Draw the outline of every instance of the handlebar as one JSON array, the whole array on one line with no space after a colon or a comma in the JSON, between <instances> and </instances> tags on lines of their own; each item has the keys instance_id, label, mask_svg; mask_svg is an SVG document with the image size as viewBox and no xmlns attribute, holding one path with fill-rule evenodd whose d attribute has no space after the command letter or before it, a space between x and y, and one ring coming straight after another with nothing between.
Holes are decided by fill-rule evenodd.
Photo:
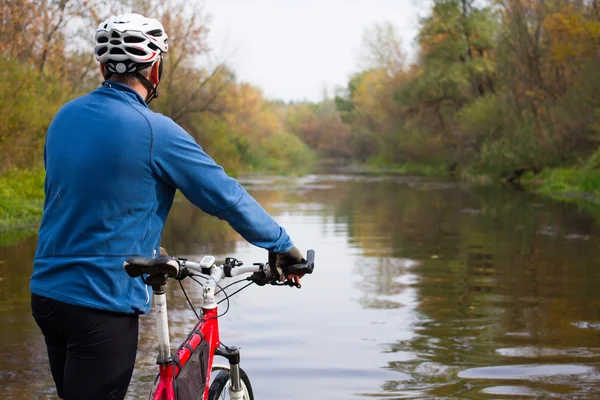
<instances>
[{"instance_id":1,"label":"handlebar","mask_svg":"<svg viewBox=\"0 0 600 400\"><path fill-rule=\"evenodd\" d=\"M223 265L225 277L233 277L248 273L263 273L268 276L270 275L270 269L268 268L268 264L257 263L250 266L243 266L242 262L232 258L227 258ZM314 267L314 262L315 254L314 250L308 250L307 253L306 261L302 263L282 267L284 275L297 275L312 274ZM211 275L211 266L207 264L204 260L199 263L190 261L186 259L178 259L182 269L188 269L204 275Z\"/></svg>"},{"instance_id":2,"label":"handlebar","mask_svg":"<svg viewBox=\"0 0 600 400\"><path fill-rule=\"evenodd\" d=\"M250 266L243 266L233 267L229 270L224 270L225 277L233 277L247 273L262 272L265 267L261 264L258 264ZM200 263L192 262L188 260L182 259L178 259L182 268L186 268L195 272L205 275L211 275L210 267L205 267Z\"/></svg>"},{"instance_id":3,"label":"handlebar","mask_svg":"<svg viewBox=\"0 0 600 400\"><path fill-rule=\"evenodd\" d=\"M243 263L233 258L226 258L224 265L215 265L215 258L211 256L206 256L198 263L183 259L178 259L167 256L162 256L155 259L140 257L129 257L124 263L124 267L128 275L132 277L142 277L147 284L159 288L166 283L167 277L181 280L193 275L193 272L209 276L217 283L223 277L233 277L249 273L253 275L247 279L261 285L269 284L276 285L284 285L300 287L300 285L288 280L282 283L279 281L280 277L272 273L269 264L257 263L250 266L242 266ZM285 266L281 268L284 276L311 274L314 269L314 250L308 250L306 259L303 263Z\"/></svg>"},{"instance_id":4,"label":"handlebar","mask_svg":"<svg viewBox=\"0 0 600 400\"><path fill-rule=\"evenodd\" d=\"M152 287L154 294L159 295L164 294L164 286L169 278L180 280L196 275L193 271L206 276L207 281L203 285L204 308L208 309L217 307L215 300L215 290L223 277L232 277L249 273L253 274L246 279L261 286L268 284L280 286L302 287L297 281L292 279L287 279L289 275L298 275L311 274L314 269L314 250L309 250L303 263L280 267L285 279L282 281L279 272L272 273L269 264L258 263L242 267L242 262L232 258L226 258L224 265L216 265L214 256L206 256L199 263L167 256L162 256L157 258L133 257L127 258L123 265L126 272L131 278L140 277L148 285Z\"/></svg>"},{"instance_id":5,"label":"handlebar","mask_svg":"<svg viewBox=\"0 0 600 400\"><path fill-rule=\"evenodd\" d=\"M315 254L314 250L308 250L306 259L304 263L291 265L282 267L283 272L286 276L291 274L293 275L297 275L312 274L314 267L314 258Z\"/></svg>"}]
</instances>

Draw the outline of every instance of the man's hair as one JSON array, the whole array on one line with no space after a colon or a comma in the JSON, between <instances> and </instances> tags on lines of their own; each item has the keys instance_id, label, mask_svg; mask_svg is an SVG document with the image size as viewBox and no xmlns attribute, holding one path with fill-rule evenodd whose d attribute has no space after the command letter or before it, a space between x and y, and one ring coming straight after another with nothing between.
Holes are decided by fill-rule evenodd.
<instances>
[{"instance_id":1,"label":"man's hair","mask_svg":"<svg viewBox=\"0 0 600 400\"><path fill-rule=\"evenodd\" d=\"M141 82L136 72L131 73L117 74L113 74L109 79L112 81L120 83L131 86L135 85ZM137 71L143 76L149 79L150 74L152 65L141 70Z\"/></svg>"}]
</instances>

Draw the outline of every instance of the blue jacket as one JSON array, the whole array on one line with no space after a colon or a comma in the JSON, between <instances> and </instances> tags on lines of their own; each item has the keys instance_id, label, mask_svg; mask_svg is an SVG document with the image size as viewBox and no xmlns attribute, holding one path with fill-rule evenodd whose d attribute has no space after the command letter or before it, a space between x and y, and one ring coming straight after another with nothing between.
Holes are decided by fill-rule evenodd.
<instances>
[{"instance_id":1,"label":"blue jacket","mask_svg":"<svg viewBox=\"0 0 600 400\"><path fill-rule=\"evenodd\" d=\"M251 244L276 252L288 251L293 246L289 236L248 193L204 152L194 139L171 119L150 110L137 92L125 85L106 81L103 86L66 104L56 115L47 132L44 161L46 170L45 191L46 196L30 287L33 293L70 304L123 313L146 313L152 304L147 289L141 280L128 277L122 267L124 259L135 254L153 258L158 252L161 235L177 189L203 211L226 221Z\"/></svg>"}]
</instances>

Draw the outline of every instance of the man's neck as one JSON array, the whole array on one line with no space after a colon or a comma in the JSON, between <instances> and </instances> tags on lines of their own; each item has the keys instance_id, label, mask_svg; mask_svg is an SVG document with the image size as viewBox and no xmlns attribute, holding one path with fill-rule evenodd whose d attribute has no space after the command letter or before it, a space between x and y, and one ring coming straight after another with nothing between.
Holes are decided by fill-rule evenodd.
<instances>
[{"instance_id":1,"label":"man's neck","mask_svg":"<svg viewBox=\"0 0 600 400\"><path fill-rule=\"evenodd\" d=\"M148 95L148 91L145 86L140 83L134 84L136 85L131 85L115 80L108 79L109 82L115 82L129 87L136 91L144 100L146 100Z\"/></svg>"}]
</instances>

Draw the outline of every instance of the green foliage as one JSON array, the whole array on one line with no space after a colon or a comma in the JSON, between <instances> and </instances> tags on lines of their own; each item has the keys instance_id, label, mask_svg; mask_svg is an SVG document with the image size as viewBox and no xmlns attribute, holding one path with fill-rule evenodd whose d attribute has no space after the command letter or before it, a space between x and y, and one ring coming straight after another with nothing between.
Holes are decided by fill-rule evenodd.
<instances>
[{"instance_id":1,"label":"green foliage","mask_svg":"<svg viewBox=\"0 0 600 400\"><path fill-rule=\"evenodd\" d=\"M72 97L70 89L54 77L41 74L30 66L16 60L0 58L0 115L0 172L16 167L29 167L34 159L40 165L45 133L53 116L61 105Z\"/></svg>"},{"instance_id":2,"label":"green foliage","mask_svg":"<svg viewBox=\"0 0 600 400\"><path fill-rule=\"evenodd\" d=\"M544 165L552 165L555 154L542 148L534 131L532 117L529 117L520 124L504 130L499 130L496 135L491 135L483 141L477 160L471 164L473 168L502 177L508 177L514 170L523 169L536 169Z\"/></svg>"},{"instance_id":3,"label":"green foliage","mask_svg":"<svg viewBox=\"0 0 600 400\"><path fill-rule=\"evenodd\" d=\"M461 108L457 113L456 116L464 141L474 148L477 152L483 141L499 136L505 129L507 107L500 100L499 96L495 95L489 95L477 99Z\"/></svg>"},{"instance_id":4,"label":"green foliage","mask_svg":"<svg viewBox=\"0 0 600 400\"><path fill-rule=\"evenodd\" d=\"M249 152L245 161L253 171L279 171L285 174L300 174L305 173L311 170L316 160L316 155L306 144L295 135L285 132L279 132L260 142L255 144L255 149Z\"/></svg>"},{"instance_id":5,"label":"green foliage","mask_svg":"<svg viewBox=\"0 0 600 400\"><path fill-rule=\"evenodd\" d=\"M588 171L599 170L600 170L600 149L594 152L589 158L585 164L583 168Z\"/></svg>"},{"instance_id":6,"label":"green foliage","mask_svg":"<svg viewBox=\"0 0 600 400\"><path fill-rule=\"evenodd\" d=\"M523 176L521 180L524 186L545 195L564 201L582 204L585 208L587 203L595 204L596 205L600 204L600 170L579 169L567 168L557 168L555 169L545 169L541 173L536 175L529 173Z\"/></svg>"},{"instance_id":7,"label":"green foliage","mask_svg":"<svg viewBox=\"0 0 600 400\"><path fill-rule=\"evenodd\" d=\"M45 173L43 169L27 170L13 169L0 177L0 231L15 227L26 225L38 221L42 213L42 208L44 196L43 188Z\"/></svg>"},{"instance_id":8,"label":"green foliage","mask_svg":"<svg viewBox=\"0 0 600 400\"><path fill-rule=\"evenodd\" d=\"M368 167L363 167L361 171L371 174L392 174L405 175L428 176L440 176L449 175L449 170L448 166L442 162L419 163L407 162L400 164L394 164L380 158L374 158L369 160Z\"/></svg>"}]
</instances>

